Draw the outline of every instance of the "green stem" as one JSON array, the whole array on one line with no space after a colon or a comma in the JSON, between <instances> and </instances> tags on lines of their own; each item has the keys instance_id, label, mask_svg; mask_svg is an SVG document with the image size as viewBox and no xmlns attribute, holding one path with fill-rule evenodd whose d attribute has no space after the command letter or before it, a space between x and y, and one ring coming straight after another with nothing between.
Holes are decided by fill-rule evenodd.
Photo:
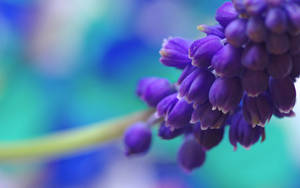
<instances>
[{"instance_id":1,"label":"green stem","mask_svg":"<svg viewBox=\"0 0 300 188\"><path fill-rule=\"evenodd\" d=\"M0 142L0 162L11 160L21 159L28 158L45 158L49 157L58 156L86 148L90 146L94 146L104 142L110 141L114 139L119 138L127 127L135 122L140 121L144 121L148 119L152 113L152 109L147 111L139 112L119 118L102 122L97 123L79 128L67 131L57 133L39 138L29 140L13 142Z\"/></svg>"}]
</instances>

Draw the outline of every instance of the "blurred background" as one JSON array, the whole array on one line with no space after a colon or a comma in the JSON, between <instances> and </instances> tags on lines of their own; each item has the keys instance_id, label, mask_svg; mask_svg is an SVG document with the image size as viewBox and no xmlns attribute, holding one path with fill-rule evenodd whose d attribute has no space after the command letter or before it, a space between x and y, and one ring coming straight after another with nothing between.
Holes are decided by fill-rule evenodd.
<instances>
[{"instance_id":1,"label":"blurred background","mask_svg":"<svg viewBox=\"0 0 300 188\"><path fill-rule=\"evenodd\" d=\"M137 81L144 76L162 76L174 81L179 74L177 70L165 67L160 64L158 51L161 46L161 41L168 36L181 36L192 39L202 36L196 29L197 24L213 24L215 10L223 1L219 0L16 0L0 0L0 141L13 141L36 137L123 115L140 110L146 107L134 94ZM0 187L7 188L191 188L195 187L212 188L300 188L300 129L299 116L293 118L281 120L274 118L267 127L267 138L264 143L256 145L249 150L239 147L235 153L226 136L221 145L208 153L207 160L203 167L189 174L184 173L176 164L176 153L183 138L167 141L163 141L155 137L151 150L145 157L124 158L122 144L119 140L89 151L74 153L64 157L44 160L29 160L3 164L0 165ZM297 104L295 112L300 114L300 104Z\"/></svg>"}]
</instances>

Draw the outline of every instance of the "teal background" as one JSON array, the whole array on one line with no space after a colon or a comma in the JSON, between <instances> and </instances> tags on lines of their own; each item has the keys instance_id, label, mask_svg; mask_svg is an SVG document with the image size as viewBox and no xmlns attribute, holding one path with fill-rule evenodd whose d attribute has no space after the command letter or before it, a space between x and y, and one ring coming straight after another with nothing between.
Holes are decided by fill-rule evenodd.
<instances>
[{"instance_id":1,"label":"teal background","mask_svg":"<svg viewBox=\"0 0 300 188\"><path fill-rule=\"evenodd\" d=\"M162 39L171 36L180 36L192 39L202 36L196 29L196 25L214 23L214 12L223 1L171 0L74 0L16 1L1 0L0 6L0 141L13 141L31 138L123 115L146 108L144 104L138 100L134 93L137 81L144 76L163 76L175 81L180 72L174 69L165 67L158 62ZM151 151L146 157L128 159L123 156L121 139L88 152L81 152L57 159L33 160L2 164L0 170L0 187L94 187L117 188L122 187L185 188L191 187L224 188L295 188L300 187L298 151L299 135L298 116L291 120L280 120L273 118L266 128L267 137L265 142L256 144L249 150L239 147L235 153L226 136L220 145L207 154L207 160L203 167L189 174L184 173L176 164L176 154L182 140L182 137L171 141L162 141L155 135ZM158 133L154 128L153 133Z\"/></svg>"}]
</instances>

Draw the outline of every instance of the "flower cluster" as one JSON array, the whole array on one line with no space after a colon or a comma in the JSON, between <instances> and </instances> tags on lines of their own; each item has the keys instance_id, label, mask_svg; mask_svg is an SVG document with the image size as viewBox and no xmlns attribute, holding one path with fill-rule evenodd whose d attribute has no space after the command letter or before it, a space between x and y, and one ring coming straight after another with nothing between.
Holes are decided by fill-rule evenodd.
<instances>
[{"instance_id":1,"label":"flower cluster","mask_svg":"<svg viewBox=\"0 0 300 188\"><path fill-rule=\"evenodd\" d=\"M265 125L274 115L280 118L294 116L293 108L296 100L296 92L294 83L300 75L300 0L232 0L232 2L226 2L217 9L215 18L218 24L212 26L201 25L197 28L206 34L205 37L192 41L177 37L172 37L165 40L162 45L160 62L167 66L183 70L177 82L173 84L162 78L145 78L138 83L137 95L150 106L156 109L155 116L161 120L159 135L162 139L172 139L180 135L185 135L185 139L178 153L178 161L185 170L189 171L202 165L205 159L205 153L221 142L224 134L224 130L228 125L230 142L236 149L238 143L246 148L265 138ZM150 128L151 123L137 123L128 129L125 135L125 145L130 154L145 152L150 146L151 135Z\"/></svg>"}]
</instances>

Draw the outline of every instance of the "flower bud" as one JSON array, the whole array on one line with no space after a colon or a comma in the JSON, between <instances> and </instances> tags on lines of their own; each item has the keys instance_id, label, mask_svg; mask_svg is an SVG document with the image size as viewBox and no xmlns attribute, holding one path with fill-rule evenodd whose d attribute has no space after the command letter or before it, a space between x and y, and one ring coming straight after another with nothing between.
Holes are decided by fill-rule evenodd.
<instances>
[{"instance_id":1,"label":"flower bud","mask_svg":"<svg viewBox=\"0 0 300 188\"><path fill-rule=\"evenodd\" d=\"M203 32L207 34L208 36L211 35L216 36L222 39L225 38L224 32L224 28L220 25L219 24L211 26L202 24L198 26L197 27L198 30Z\"/></svg>"},{"instance_id":2,"label":"flower bud","mask_svg":"<svg viewBox=\"0 0 300 188\"><path fill-rule=\"evenodd\" d=\"M290 43L289 38L287 34L280 34L270 33L268 36L266 44L267 50L272 54L276 55L280 55L285 53L289 50L290 46Z\"/></svg>"},{"instance_id":3,"label":"flower bud","mask_svg":"<svg viewBox=\"0 0 300 188\"><path fill-rule=\"evenodd\" d=\"M293 63L293 67L292 71L290 75L293 80L295 81L297 77L298 78L300 75L300 55L295 55L297 56L293 56L292 59Z\"/></svg>"},{"instance_id":4,"label":"flower bud","mask_svg":"<svg viewBox=\"0 0 300 188\"><path fill-rule=\"evenodd\" d=\"M290 117L294 117L296 115L294 111L292 110L288 113L283 113L279 112L279 110L275 107L273 107L273 114L278 118Z\"/></svg>"},{"instance_id":5,"label":"flower bud","mask_svg":"<svg viewBox=\"0 0 300 188\"><path fill-rule=\"evenodd\" d=\"M267 69L269 74L274 78L283 78L287 76L291 73L293 66L293 64L291 56L288 54L284 54L282 55L274 55L270 56L270 62L268 65Z\"/></svg>"},{"instance_id":6,"label":"flower bud","mask_svg":"<svg viewBox=\"0 0 300 188\"><path fill-rule=\"evenodd\" d=\"M269 62L269 57L267 52L262 44L249 44L244 50L242 56L241 62L243 66L247 67L248 69L255 70L264 70L264 69L267 65Z\"/></svg>"},{"instance_id":7,"label":"flower bud","mask_svg":"<svg viewBox=\"0 0 300 188\"><path fill-rule=\"evenodd\" d=\"M183 81L179 88L179 95L180 97L184 97L188 102L200 103L200 104L205 102L206 100L207 102L209 90L215 79L215 76L210 71L203 69L197 69L183 80Z\"/></svg>"},{"instance_id":8,"label":"flower bud","mask_svg":"<svg viewBox=\"0 0 300 188\"><path fill-rule=\"evenodd\" d=\"M149 105L149 106L154 107L165 97L171 94L176 92L176 91L172 84L166 79L161 78L149 77L151 78L146 78L141 80L138 85L137 90L137 95Z\"/></svg>"},{"instance_id":9,"label":"flower bud","mask_svg":"<svg viewBox=\"0 0 300 188\"><path fill-rule=\"evenodd\" d=\"M193 72L194 72L194 70L198 69L197 67L193 66L190 64L191 65L187 65L183 70L178 80L177 81L176 85L180 85L184 79L188 76Z\"/></svg>"},{"instance_id":10,"label":"flower bud","mask_svg":"<svg viewBox=\"0 0 300 188\"><path fill-rule=\"evenodd\" d=\"M300 35L292 37L291 36L290 45L290 54L295 55L300 54Z\"/></svg>"},{"instance_id":11,"label":"flower bud","mask_svg":"<svg viewBox=\"0 0 300 188\"><path fill-rule=\"evenodd\" d=\"M159 52L161 56L160 61L162 63L167 66L174 67L180 69L184 69L186 65L188 65L191 61L188 56L188 50L190 46L190 41L177 37L172 38L172 37L169 38L164 40L161 50Z\"/></svg>"},{"instance_id":12,"label":"flower bud","mask_svg":"<svg viewBox=\"0 0 300 188\"><path fill-rule=\"evenodd\" d=\"M246 33L247 24L247 20L245 19L237 19L233 21L226 27L225 31L225 35L227 40L227 42L236 47L240 47L246 43L248 39Z\"/></svg>"},{"instance_id":13,"label":"flower bud","mask_svg":"<svg viewBox=\"0 0 300 188\"><path fill-rule=\"evenodd\" d=\"M227 113L234 110L237 107L241 100L243 92L241 83L239 78L218 78L213 84L209 92L209 100L215 110L216 108L226 114Z\"/></svg>"},{"instance_id":14,"label":"flower bud","mask_svg":"<svg viewBox=\"0 0 300 188\"><path fill-rule=\"evenodd\" d=\"M169 110L171 110L178 101L177 97L177 93L173 93L175 94L172 94L166 97L159 102L156 108L157 111L156 114L158 117L162 117L166 116Z\"/></svg>"},{"instance_id":15,"label":"flower bud","mask_svg":"<svg viewBox=\"0 0 300 188\"><path fill-rule=\"evenodd\" d=\"M247 35L252 41L257 43L264 42L264 41L266 38L267 34L267 30L264 23L263 19L259 17L250 17L247 24L247 31L246 29Z\"/></svg>"},{"instance_id":16,"label":"flower bud","mask_svg":"<svg viewBox=\"0 0 300 188\"><path fill-rule=\"evenodd\" d=\"M222 127L225 123L227 119L228 115L229 114L225 114L218 110L213 110L212 106L208 100L207 102L203 104L199 104L195 105L195 108L192 115L191 119L191 123L195 123L200 122L202 131L203 130L205 130L209 128L212 129L218 129Z\"/></svg>"},{"instance_id":17,"label":"flower bud","mask_svg":"<svg viewBox=\"0 0 300 188\"><path fill-rule=\"evenodd\" d=\"M185 129L184 128L172 130L171 129L170 127L166 126L165 122L162 122L159 129L158 133L159 137L163 139L168 140L175 138L180 135L183 134Z\"/></svg>"},{"instance_id":18,"label":"flower bud","mask_svg":"<svg viewBox=\"0 0 300 188\"><path fill-rule=\"evenodd\" d=\"M242 51L241 48L236 48L229 44L226 44L225 46L214 55L212 61L212 65L215 70L216 74L221 77L230 77L239 76L242 67L241 64L241 55Z\"/></svg>"},{"instance_id":19,"label":"flower bud","mask_svg":"<svg viewBox=\"0 0 300 188\"><path fill-rule=\"evenodd\" d=\"M264 127L265 123L271 119L273 111L273 107L271 104L270 100L266 94L262 94L257 97L250 97L246 95L245 95L243 100L243 104L242 109L243 107L243 113L245 120L249 123L254 127L257 125Z\"/></svg>"},{"instance_id":20,"label":"flower bud","mask_svg":"<svg viewBox=\"0 0 300 188\"><path fill-rule=\"evenodd\" d=\"M255 97L267 90L268 86L268 75L263 71L253 71L248 69L248 70L245 71L242 78L242 85L248 96Z\"/></svg>"},{"instance_id":21,"label":"flower bud","mask_svg":"<svg viewBox=\"0 0 300 188\"><path fill-rule=\"evenodd\" d=\"M284 4L284 7L286 11L289 21L293 27L299 31L300 29L300 5L297 4L292 2L291 2Z\"/></svg>"},{"instance_id":22,"label":"flower bud","mask_svg":"<svg viewBox=\"0 0 300 188\"><path fill-rule=\"evenodd\" d=\"M150 128L146 124L142 122L139 122L132 125L128 128L127 129L124 136L124 141L126 149L126 155L128 155L144 153L150 148L152 136Z\"/></svg>"},{"instance_id":23,"label":"flower bud","mask_svg":"<svg viewBox=\"0 0 300 188\"><path fill-rule=\"evenodd\" d=\"M192 60L192 64L195 66L200 67L206 67L210 66L212 57L218 50L222 48L223 45L219 37L218 37L211 35L195 41L194 41L191 46L189 51L189 55Z\"/></svg>"},{"instance_id":24,"label":"flower bud","mask_svg":"<svg viewBox=\"0 0 300 188\"><path fill-rule=\"evenodd\" d=\"M185 140L181 146L179 150L177 158L178 160L178 162L182 168L188 172L189 172L199 167L204 163L206 155L205 152L201 146L196 139L192 136L189 136L185 138Z\"/></svg>"},{"instance_id":25,"label":"flower bud","mask_svg":"<svg viewBox=\"0 0 300 188\"><path fill-rule=\"evenodd\" d=\"M296 100L296 92L294 84L292 80L288 77L281 79L275 79L271 77L269 80L269 86L270 92L274 106L282 113L289 113L293 108L295 104Z\"/></svg>"},{"instance_id":26,"label":"flower bud","mask_svg":"<svg viewBox=\"0 0 300 188\"><path fill-rule=\"evenodd\" d=\"M235 9L232 3L230 2L225 2L223 5L218 8L216 14L215 19L224 27L228 26L227 25L238 17L238 14Z\"/></svg>"},{"instance_id":27,"label":"flower bud","mask_svg":"<svg viewBox=\"0 0 300 188\"><path fill-rule=\"evenodd\" d=\"M276 7L277 8L270 8L267 13L266 16L265 21L266 25L272 32L280 34L280 33L284 33L287 29L287 16L285 12L281 9Z\"/></svg>"},{"instance_id":28,"label":"flower bud","mask_svg":"<svg viewBox=\"0 0 300 188\"><path fill-rule=\"evenodd\" d=\"M206 150L209 150L216 146L222 141L224 133L224 128L216 129L212 129L202 130L199 124L198 124L194 126L194 135L195 137L203 148Z\"/></svg>"},{"instance_id":29,"label":"flower bud","mask_svg":"<svg viewBox=\"0 0 300 188\"><path fill-rule=\"evenodd\" d=\"M239 143L246 148L248 148L259 140L260 137L262 137L262 142L265 138L265 134L264 129L265 128L257 126L253 128L245 119L241 111L236 113L233 117L232 122L230 126L229 133L229 138L230 142L234 147L235 150L237 147L237 143Z\"/></svg>"},{"instance_id":30,"label":"flower bud","mask_svg":"<svg viewBox=\"0 0 300 188\"><path fill-rule=\"evenodd\" d=\"M265 9L267 4L266 4L265 0L244 0L245 7L248 14L253 16L254 15L258 15L262 13Z\"/></svg>"},{"instance_id":31,"label":"flower bud","mask_svg":"<svg viewBox=\"0 0 300 188\"><path fill-rule=\"evenodd\" d=\"M244 2L244 0L232 0L234 7L238 13L243 14L247 13L246 12L246 8Z\"/></svg>"}]
</instances>

